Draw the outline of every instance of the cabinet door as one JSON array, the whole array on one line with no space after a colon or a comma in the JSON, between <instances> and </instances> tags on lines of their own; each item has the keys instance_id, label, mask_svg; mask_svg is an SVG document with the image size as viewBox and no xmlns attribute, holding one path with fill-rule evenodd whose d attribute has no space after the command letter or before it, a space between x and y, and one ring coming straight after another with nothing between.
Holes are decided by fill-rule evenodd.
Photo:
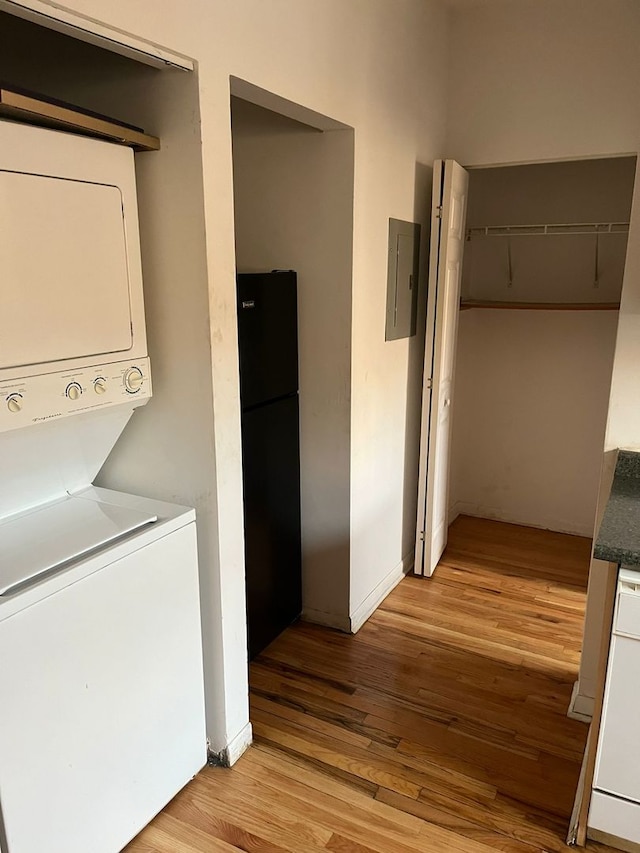
<instances>
[{"instance_id":1,"label":"cabinet door","mask_svg":"<svg viewBox=\"0 0 640 853\"><path fill-rule=\"evenodd\" d=\"M637 737L638 713L640 706L640 639L614 635L612 642L605 694L602 725L599 742L594 788L631 800L640 801L640 742Z\"/></svg>"}]
</instances>

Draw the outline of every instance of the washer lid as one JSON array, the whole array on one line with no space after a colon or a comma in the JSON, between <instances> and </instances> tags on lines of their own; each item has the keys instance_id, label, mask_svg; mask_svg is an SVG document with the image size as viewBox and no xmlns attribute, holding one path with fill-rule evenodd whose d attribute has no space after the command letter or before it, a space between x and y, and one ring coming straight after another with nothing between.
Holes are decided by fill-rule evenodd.
<instances>
[{"instance_id":1,"label":"washer lid","mask_svg":"<svg viewBox=\"0 0 640 853\"><path fill-rule=\"evenodd\" d=\"M37 508L19 516L0 522L0 597L13 594L73 560L101 548L133 531L156 521L158 516L132 509L79 496L67 496L61 500Z\"/></svg>"}]
</instances>

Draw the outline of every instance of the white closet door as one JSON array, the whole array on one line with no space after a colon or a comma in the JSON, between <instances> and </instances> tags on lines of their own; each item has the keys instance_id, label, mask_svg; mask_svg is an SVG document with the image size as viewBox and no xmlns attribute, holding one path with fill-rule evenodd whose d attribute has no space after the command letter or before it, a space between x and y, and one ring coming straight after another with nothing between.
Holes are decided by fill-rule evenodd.
<instances>
[{"instance_id":1,"label":"white closet door","mask_svg":"<svg viewBox=\"0 0 640 853\"><path fill-rule=\"evenodd\" d=\"M449 476L453 387L466 211L468 173L453 160L439 161L434 163L432 223L429 280L430 310L425 351L416 546L414 572L431 576L447 544Z\"/></svg>"}]
</instances>

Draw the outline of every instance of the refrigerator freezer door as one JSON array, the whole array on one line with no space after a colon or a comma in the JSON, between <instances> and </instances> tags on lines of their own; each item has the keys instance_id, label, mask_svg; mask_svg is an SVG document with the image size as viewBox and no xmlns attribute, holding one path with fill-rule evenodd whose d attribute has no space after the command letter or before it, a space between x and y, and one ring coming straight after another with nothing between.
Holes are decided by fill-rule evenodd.
<instances>
[{"instance_id":1,"label":"refrigerator freezer door","mask_svg":"<svg viewBox=\"0 0 640 853\"><path fill-rule=\"evenodd\" d=\"M294 396L243 413L242 418L246 572L249 649L252 659L301 614L301 545L298 398Z\"/></svg>"},{"instance_id":2,"label":"refrigerator freezer door","mask_svg":"<svg viewBox=\"0 0 640 853\"><path fill-rule=\"evenodd\" d=\"M294 393L298 390L296 272L278 272L261 274L238 274L238 324L241 390L241 402L244 409Z\"/></svg>"}]
</instances>

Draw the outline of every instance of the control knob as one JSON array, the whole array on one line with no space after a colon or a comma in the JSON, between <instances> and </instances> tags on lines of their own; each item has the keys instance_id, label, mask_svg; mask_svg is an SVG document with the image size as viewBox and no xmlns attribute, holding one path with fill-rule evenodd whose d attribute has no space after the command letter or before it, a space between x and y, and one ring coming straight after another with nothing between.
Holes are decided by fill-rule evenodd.
<instances>
[{"instance_id":1,"label":"control knob","mask_svg":"<svg viewBox=\"0 0 640 853\"><path fill-rule=\"evenodd\" d=\"M18 394L11 394L7 399L7 406L8 410L12 413L17 413L21 411L22 407L22 395Z\"/></svg>"},{"instance_id":2,"label":"control knob","mask_svg":"<svg viewBox=\"0 0 640 853\"><path fill-rule=\"evenodd\" d=\"M124 384L127 391L133 394L139 391L143 382L143 375L141 370L137 367L132 367L125 372L124 379Z\"/></svg>"},{"instance_id":3,"label":"control knob","mask_svg":"<svg viewBox=\"0 0 640 853\"><path fill-rule=\"evenodd\" d=\"M72 382L67 386L66 391L66 395L70 400L74 401L78 400L82 393L82 387L76 382Z\"/></svg>"},{"instance_id":4,"label":"control knob","mask_svg":"<svg viewBox=\"0 0 640 853\"><path fill-rule=\"evenodd\" d=\"M107 389L106 379L100 377L94 380L93 386L95 393L99 395L106 393Z\"/></svg>"}]
</instances>

